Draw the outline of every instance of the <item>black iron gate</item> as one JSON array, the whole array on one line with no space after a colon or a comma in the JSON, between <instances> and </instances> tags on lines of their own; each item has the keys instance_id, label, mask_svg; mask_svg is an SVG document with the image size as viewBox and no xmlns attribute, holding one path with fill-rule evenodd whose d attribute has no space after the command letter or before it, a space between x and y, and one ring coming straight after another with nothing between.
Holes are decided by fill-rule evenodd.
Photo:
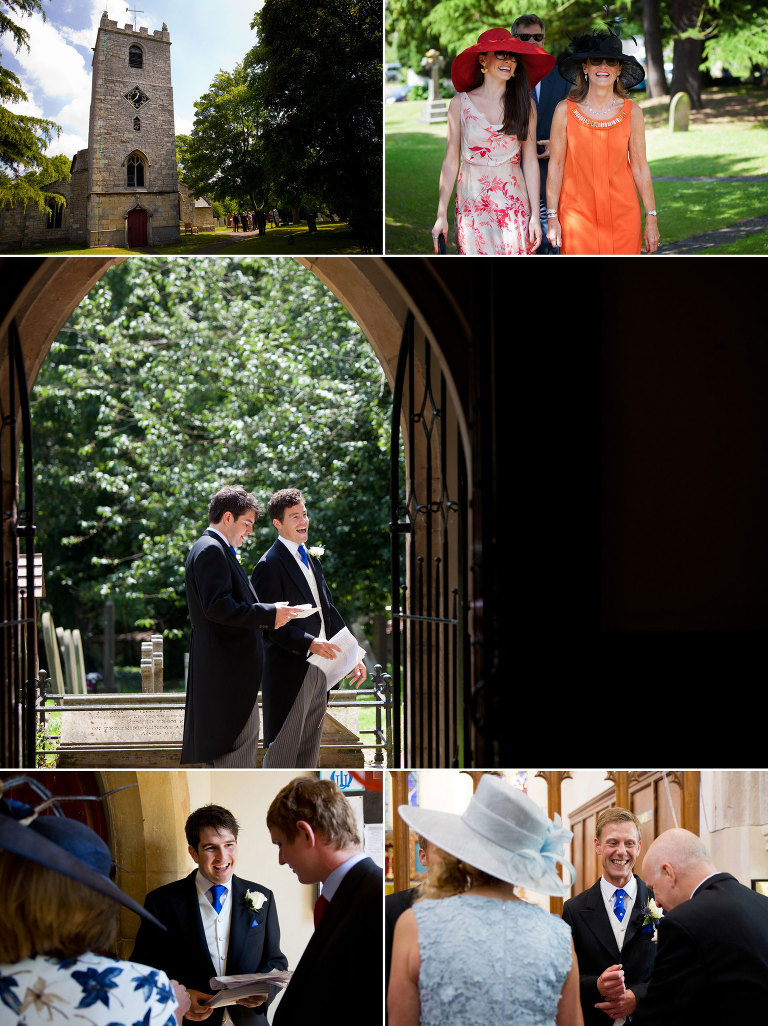
<instances>
[{"instance_id":1,"label":"black iron gate","mask_svg":"<svg viewBox=\"0 0 768 1026\"><path fill-rule=\"evenodd\" d=\"M470 719L470 672L468 620L467 523L468 489L465 458L459 423L438 358L426 336L415 331L413 314L409 314L404 328L396 375L390 445L391 479L391 515L393 764L417 767L466 766L473 765ZM401 427L405 438L405 485L401 480Z\"/></svg>"},{"instance_id":2,"label":"black iron gate","mask_svg":"<svg viewBox=\"0 0 768 1026\"><path fill-rule=\"evenodd\" d=\"M8 767L35 767L35 736L36 642L37 634L34 580L34 507L31 426L28 389L19 335L15 321L9 327L7 350L8 377L0 395L0 479L3 491L3 526L2 537L3 585L0 597L0 664L3 674L0 766ZM16 486L19 469L18 446L19 438L23 445L23 480ZM22 546L26 557L26 568L19 571L19 551Z\"/></svg>"}]
</instances>

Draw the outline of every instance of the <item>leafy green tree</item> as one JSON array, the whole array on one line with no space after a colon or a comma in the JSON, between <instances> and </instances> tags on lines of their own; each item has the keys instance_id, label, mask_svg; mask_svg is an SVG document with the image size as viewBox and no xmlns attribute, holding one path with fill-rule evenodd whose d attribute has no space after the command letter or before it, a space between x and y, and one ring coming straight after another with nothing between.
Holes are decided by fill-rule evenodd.
<instances>
[{"instance_id":1,"label":"leafy green tree","mask_svg":"<svg viewBox=\"0 0 768 1026\"><path fill-rule=\"evenodd\" d=\"M270 122L263 141L269 177L276 192L290 183L293 191L308 207L318 204L348 220L366 249L380 250L382 218L382 48L381 4L376 0L267 0L252 22L258 30L260 43L246 58L252 89L260 97Z\"/></svg>"},{"instance_id":2,"label":"leafy green tree","mask_svg":"<svg viewBox=\"0 0 768 1026\"><path fill-rule=\"evenodd\" d=\"M188 632L183 565L190 544L205 529L209 497L225 483L242 483L263 501L278 487L301 486L311 514L311 542L325 546L324 568L341 611L353 621L385 610L388 584L388 429L392 401L380 365L350 314L315 276L295 261L214 258L180 261L146 258L114 266L83 300L55 342L32 391L35 472L38 482L36 520L46 576L47 601L58 624L80 628L85 637L97 630L104 600L113 599L119 632L150 627L171 636ZM275 538L274 528L263 516L240 554L248 572ZM180 675L180 645L175 670Z\"/></svg>"},{"instance_id":3,"label":"leafy green tree","mask_svg":"<svg viewBox=\"0 0 768 1026\"><path fill-rule=\"evenodd\" d=\"M64 205L64 197L46 190L45 186L61 178L69 179L69 162L66 158L48 157L44 151L52 141L60 135L61 128L50 120L12 113L8 106L28 100L16 74L0 65L0 191L0 205L21 202L26 207L31 201L43 213L49 204ZM0 37L10 32L17 53L22 47L29 49L29 32L0 9ZM4 0L4 6L11 14L25 16L38 12L45 18L41 0Z\"/></svg>"},{"instance_id":4,"label":"leafy green tree","mask_svg":"<svg viewBox=\"0 0 768 1026\"><path fill-rule=\"evenodd\" d=\"M264 175L262 148L263 117L258 96L248 85L248 75L241 62L232 72L220 71L205 94L195 104L195 117L191 136L177 136L177 158L182 169L184 183L197 195L205 194L221 201L232 198L252 209L259 209L266 203L268 191Z\"/></svg>"}]
</instances>

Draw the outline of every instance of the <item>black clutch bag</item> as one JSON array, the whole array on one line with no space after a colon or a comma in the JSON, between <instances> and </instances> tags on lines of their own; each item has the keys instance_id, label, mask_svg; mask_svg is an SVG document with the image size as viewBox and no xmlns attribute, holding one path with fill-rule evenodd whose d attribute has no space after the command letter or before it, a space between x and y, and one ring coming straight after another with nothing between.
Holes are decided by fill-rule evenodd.
<instances>
[{"instance_id":1,"label":"black clutch bag","mask_svg":"<svg viewBox=\"0 0 768 1026\"><path fill-rule=\"evenodd\" d=\"M437 250L438 254L446 254L446 239L445 235L441 233L438 237L437 242Z\"/></svg>"}]
</instances>

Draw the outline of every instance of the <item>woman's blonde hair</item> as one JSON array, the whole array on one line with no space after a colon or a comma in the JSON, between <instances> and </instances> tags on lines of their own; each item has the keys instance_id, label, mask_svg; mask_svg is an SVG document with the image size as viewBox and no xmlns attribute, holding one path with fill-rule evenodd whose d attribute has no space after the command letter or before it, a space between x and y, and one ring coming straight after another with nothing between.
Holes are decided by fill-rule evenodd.
<instances>
[{"instance_id":1,"label":"woman's blonde hair","mask_svg":"<svg viewBox=\"0 0 768 1026\"><path fill-rule=\"evenodd\" d=\"M449 897L466 891L475 886L502 883L499 879L456 858L430 842L428 871L426 881L420 885L417 900Z\"/></svg>"},{"instance_id":2,"label":"woman's blonde hair","mask_svg":"<svg viewBox=\"0 0 768 1026\"><path fill-rule=\"evenodd\" d=\"M569 97L576 102L580 102L586 98L589 88L589 84L581 66L576 66L576 72L577 78L576 82L570 91ZM614 93L622 99L626 99L629 93L621 82L619 74L614 83Z\"/></svg>"},{"instance_id":3,"label":"woman's blonde hair","mask_svg":"<svg viewBox=\"0 0 768 1026\"><path fill-rule=\"evenodd\" d=\"M0 894L2 898L2 917L0 921L0 963L13 963L35 956L76 957L91 949L108 950L113 946L117 931L119 903L56 871L9 852L0 850Z\"/></svg>"}]
</instances>

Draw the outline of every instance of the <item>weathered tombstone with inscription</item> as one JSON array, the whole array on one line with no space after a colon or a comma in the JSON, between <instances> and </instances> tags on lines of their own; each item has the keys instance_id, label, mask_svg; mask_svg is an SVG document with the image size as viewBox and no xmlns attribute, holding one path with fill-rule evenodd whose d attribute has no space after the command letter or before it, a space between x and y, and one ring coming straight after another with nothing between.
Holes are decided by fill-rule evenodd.
<instances>
[{"instance_id":1,"label":"weathered tombstone with inscription","mask_svg":"<svg viewBox=\"0 0 768 1026\"><path fill-rule=\"evenodd\" d=\"M669 125L671 132L677 132L688 131L689 125L691 106L691 101L689 95L682 91L675 94L672 99L670 104Z\"/></svg>"}]
</instances>

